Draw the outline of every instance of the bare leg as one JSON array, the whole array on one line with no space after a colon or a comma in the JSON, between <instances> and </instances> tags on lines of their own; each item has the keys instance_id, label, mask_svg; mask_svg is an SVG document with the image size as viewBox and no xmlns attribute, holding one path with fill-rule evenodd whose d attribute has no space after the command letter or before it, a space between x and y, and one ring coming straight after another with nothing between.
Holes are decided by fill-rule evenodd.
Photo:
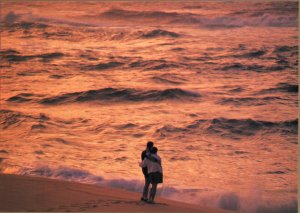
<instances>
[{"instance_id":1,"label":"bare leg","mask_svg":"<svg viewBox=\"0 0 300 213\"><path fill-rule=\"evenodd\" d=\"M148 191L150 183L150 178L148 177L146 178L145 179L145 185L143 191L143 198L146 199L148 198Z\"/></svg>"},{"instance_id":2,"label":"bare leg","mask_svg":"<svg viewBox=\"0 0 300 213\"><path fill-rule=\"evenodd\" d=\"M157 183L153 184L152 183L152 187L150 193L150 202L153 202L156 194L157 184Z\"/></svg>"}]
</instances>

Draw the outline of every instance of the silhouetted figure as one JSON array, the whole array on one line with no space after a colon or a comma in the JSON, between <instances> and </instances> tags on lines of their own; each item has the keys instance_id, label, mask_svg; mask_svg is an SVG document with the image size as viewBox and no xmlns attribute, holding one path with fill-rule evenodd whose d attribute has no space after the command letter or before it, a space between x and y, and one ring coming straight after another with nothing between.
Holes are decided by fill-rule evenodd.
<instances>
[{"instance_id":1,"label":"silhouetted figure","mask_svg":"<svg viewBox=\"0 0 300 213\"><path fill-rule=\"evenodd\" d=\"M163 182L163 175L161 163L161 159L157 154L158 149L156 147L152 147L150 150L150 153L146 153L146 155L142 163L142 168L147 167L148 177L149 178L148 180L152 185L150 193L149 202L150 203L154 203L154 199L156 194L157 184Z\"/></svg>"},{"instance_id":2,"label":"silhouetted figure","mask_svg":"<svg viewBox=\"0 0 300 213\"><path fill-rule=\"evenodd\" d=\"M142 196L141 199L142 201L146 201L148 200L147 196L148 198L148 191L150 183L150 179L148 173L147 166L142 166L142 171L144 175L145 181L145 183ZM141 155L141 160L143 161L146 157L147 154L150 154L150 151L154 144L154 143L150 141L147 143L146 150L143 151Z\"/></svg>"}]
</instances>

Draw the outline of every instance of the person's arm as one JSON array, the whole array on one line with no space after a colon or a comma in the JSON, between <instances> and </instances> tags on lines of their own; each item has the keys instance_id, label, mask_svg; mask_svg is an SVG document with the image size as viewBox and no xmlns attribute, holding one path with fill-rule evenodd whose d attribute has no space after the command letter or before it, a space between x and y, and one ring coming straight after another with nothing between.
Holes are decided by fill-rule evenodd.
<instances>
[{"instance_id":1,"label":"person's arm","mask_svg":"<svg viewBox=\"0 0 300 213\"><path fill-rule=\"evenodd\" d=\"M144 157L148 159L151 161L156 163L161 164L161 160L152 156L151 154L147 155Z\"/></svg>"}]
</instances>

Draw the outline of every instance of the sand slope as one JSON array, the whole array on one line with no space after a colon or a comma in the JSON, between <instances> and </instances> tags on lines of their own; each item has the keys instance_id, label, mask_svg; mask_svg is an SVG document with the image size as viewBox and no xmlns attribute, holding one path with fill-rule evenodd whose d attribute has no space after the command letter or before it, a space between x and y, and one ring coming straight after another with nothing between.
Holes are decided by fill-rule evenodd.
<instances>
[{"instance_id":1,"label":"sand slope","mask_svg":"<svg viewBox=\"0 0 300 213\"><path fill-rule=\"evenodd\" d=\"M139 201L140 196L139 194L118 189L107 188L98 186L43 178L1 174L0 177L0 211L77 211L103 211L138 212L171 212L175 211L180 212L219 213L225 213L231 211L216 210L208 208L203 208L160 198L157 198L157 204L149 204Z\"/></svg>"}]
</instances>

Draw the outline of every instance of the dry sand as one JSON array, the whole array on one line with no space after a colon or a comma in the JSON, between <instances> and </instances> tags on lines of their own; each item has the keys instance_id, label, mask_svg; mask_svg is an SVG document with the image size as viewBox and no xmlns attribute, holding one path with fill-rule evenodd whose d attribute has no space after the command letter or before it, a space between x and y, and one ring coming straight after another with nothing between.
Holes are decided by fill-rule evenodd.
<instances>
[{"instance_id":1,"label":"dry sand","mask_svg":"<svg viewBox=\"0 0 300 213\"><path fill-rule=\"evenodd\" d=\"M200 207L173 201L157 197L156 204L150 204L139 201L140 197L140 194L119 189L115 189L93 185L36 177L1 174L0 177L0 211L57 211L62 212L69 211L76 212L80 211L97 212L101 211L108 212L175 212L173 211L182 212L217 213L225 213L230 211L219 210L208 208L200 208Z\"/></svg>"}]
</instances>

